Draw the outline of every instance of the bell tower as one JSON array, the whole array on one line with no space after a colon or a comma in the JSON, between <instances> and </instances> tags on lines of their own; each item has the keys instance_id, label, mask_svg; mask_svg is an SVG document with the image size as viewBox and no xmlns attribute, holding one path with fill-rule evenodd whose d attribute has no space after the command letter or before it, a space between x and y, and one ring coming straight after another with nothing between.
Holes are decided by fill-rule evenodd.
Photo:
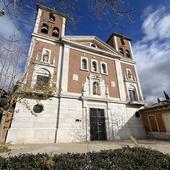
<instances>
[{"instance_id":1,"label":"bell tower","mask_svg":"<svg viewBox=\"0 0 170 170\"><path fill-rule=\"evenodd\" d=\"M35 88L43 86L52 87L58 87L59 81L60 69L60 65L59 61L61 60L62 47L61 42L61 38L65 35L65 31L66 17L64 14L58 12L53 9L48 8L38 4L37 8L38 12L32 37L28 56L26 68L27 68L26 73L25 83L27 87L31 88Z\"/></svg>"},{"instance_id":2,"label":"bell tower","mask_svg":"<svg viewBox=\"0 0 170 170\"><path fill-rule=\"evenodd\" d=\"M65 33L66 16L64 14L60 13L59 13L53 9L50 9L41 5L39 5L37 6L38 10L38 13L36 22L34 30L34 33L42 34L44 36L48 36L54 38L61 38Z\"/></svg>"},{"instance_id":3,"label":"bell tower","mask_svg":"<svg viewBox=\"0 0 170 170\"><path fill-rule=\"evenodd\" d=\"M113 33L109 38L107 41L108 44L114 48L124 57L128 59L132 59L133 61L133 55L131 45L131 39L128 37L117 33Z\"/></svg>"}]
</instances>

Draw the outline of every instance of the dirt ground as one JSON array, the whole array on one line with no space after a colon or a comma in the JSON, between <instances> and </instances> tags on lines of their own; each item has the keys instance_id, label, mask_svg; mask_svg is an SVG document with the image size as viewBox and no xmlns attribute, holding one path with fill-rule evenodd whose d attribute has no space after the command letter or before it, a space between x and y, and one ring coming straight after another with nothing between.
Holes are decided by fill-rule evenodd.
<instances>
[{"instance_id":1,"label":"dirt ground","mask_svg":"<svg viewBox=\"0 0 170 170\"><path fill-rule=\"evenodd\" d=\"M123 141L116 141L118 142L112 141L96 141L92 142L72 143L66 143L46 144L31 144L13 145L9 145L9 148L12 150L8 153L0 153L0 156L17 155L27 153L31 153L35 154L40 153L48 153L57 154L70 152L73 153L82 153L87 152L104 150L121 148L127 146L128 146L132 147L136 145L129 140L125 140ZM138 146L141 146L153 149L165 153L170 154L170 141L152 140L138 140Z\"/></svg>"}]
</instances>

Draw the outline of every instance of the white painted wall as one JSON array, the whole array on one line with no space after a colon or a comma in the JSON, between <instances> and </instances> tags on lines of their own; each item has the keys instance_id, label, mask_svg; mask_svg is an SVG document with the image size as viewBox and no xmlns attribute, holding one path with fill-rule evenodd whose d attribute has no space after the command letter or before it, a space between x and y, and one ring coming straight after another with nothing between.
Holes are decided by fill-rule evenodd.
<instances>
[{"instance_id":1,"label":"white painted wall","mask_svg":"<svg viewBox=\"0 0 170 170\"><path fill-rule=\"evenodd\" d=\"M26 99L31 109L34 105L38 103L42 104L44 106L44 110L40 113L37 114L37 116L32 115L30 111L26 108L23 102L19 103L16 104L16 108L15 109L12 123L10 128L8 134L6 142L15 143L54 143L57 115L58 99L54 98L51 98L47 100L40 100Z\"/></svg>"},{"instance_id":2,"label":"white painted wall","mask_svg":"<svg viewBox=\"0 0 170 170\"><path fill-rule=\"evenodd\" d=\"M125 89L124 80L122 72L121 65L119 60L115 60L116 71L118 83L120 98L121 101L126 101L126 96Z\"/></svg>"},{"instance_id":3,"label":"white painted wall","mask_svg":"<svg viewBox=\"0 0 170 170\"><path fill-rule=\"evenodd\" d=\"M82 107L82 103L80 100L74 99L61 98L60 104L61 103L60 107L59 124L57 136L57 142L71 142L82 141L83 139L82 123L83 123ZM81 121L77 122L76 123L76 119L78 119Z\"/></svg>"},{"instance_id":4,"label":"white painted wall","mask_svg":"<svg viewBox=\"0 0 170 170\"><path fill-rule=\"evenodd\" d=\"M136 118L135 113L138 109L139 108L128 107L124 104L110 103L105 102L89 101L85 101L83 102L79 100L73 99L62 99L61 102L60 122L58 131L58 135L57 142L70 142L85 141L89 141L90 139L90 114L89 112L90 108L95 108L104 109L105 111L106 124L107 140L120 139L128 139L131 135L137 138L143 138L145 137L145 133L141 118ZM76 122L75 120L80 118L81 122Z\"/></svg>"},{"instance_id":5,"label":"white painted wall","mask_svg":"<svg viewBox=\"0 0 170 170\"><path fill-rule=\"evenodd\" d=\"M104 109L105 111L106 124L107 140L111 140L128 139L132 135L137 138L141 138L145 136L145 134L141 118L136 118L134 114L138 109L136 108L128 107L124 104L113 103L109 103L105 101L84 101L77 99L65 98L61 98L60 101L59 124L57 132L57 143L73 142L88 141L90 140L90 114L89 112L90 108L95 108ZM23 104L17 103L12 124L8 134L6 142L17 143L54 143L55 141L56 126L58 109L58 98L50 98L52 99L38 101L31 99L26 99L31 107L32 108L37 102L44 105L44 112L39 113L37 117L33 116ZM77 118L80 121L76 121Z\"/></svg>"},{"instance_id":6,"label":"white painted wall","mask_svg":"<svg viewBox=\"0 0 170 170\"><path fill-rule=\"evenodd\" d=\"M135 112L140 108L137 108L129 107L124 104L120 104L110 103L109 106L112 118L112 123L114 139L116 140L123 139L130 139L128 138L132 135L135 137L140 138L144 138L145 134L145 133L141 118L137 118L135 115Z\"/></svg>"},{"instance_id":7,"label":"white painted wall","mask_svg":"<svg viewBox=\"0 0 170 170\"><path fill-rule=\"evenodd\" d=\"M40 21L42 13L42 9L39 8L38 11L38 13L35 25L34 29L34 33L37 33Z\"/></svg>"},{"instance_id":8,"label":"white painted wall","mask_svg":"<svg viewBox=\"0 0 170 170\"><path fill-rule=\"evenodd\" d=\"M68 78L69 64L69 59L70 49L68 45L64 45L64 50L62 58L63 58L63 63L61 63L62 65L63 66L61 71L62 73L61 88L62 92L67 92L68 82Z\"/></svg>"}]
</instances>

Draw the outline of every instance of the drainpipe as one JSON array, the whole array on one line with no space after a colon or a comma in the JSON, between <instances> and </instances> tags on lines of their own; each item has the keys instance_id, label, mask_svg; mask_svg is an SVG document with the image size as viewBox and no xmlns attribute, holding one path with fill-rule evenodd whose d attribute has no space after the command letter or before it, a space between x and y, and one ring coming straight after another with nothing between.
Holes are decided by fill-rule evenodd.
<instances>
[{"instance_id":1,"label":"drainpipe","mask_svg":"<svg viewBox=\"0 0 170 170\"><path fill-rule=\"evenodd\" d=\"M62 77L63 73L63 63L64 59L63 61L64 56L63 58L64 52L64 45L62 41L61 44L62 47L61 50L62 50L61 55L61 66L60 71L59 86L58 101L57 117L56 125L55 136L54 143L58 142L57 141L57 135L59 124L60 109L61 99L61 92L62 86L61 88L62 79L63 75Z\"/></svg>"}]
</instances>

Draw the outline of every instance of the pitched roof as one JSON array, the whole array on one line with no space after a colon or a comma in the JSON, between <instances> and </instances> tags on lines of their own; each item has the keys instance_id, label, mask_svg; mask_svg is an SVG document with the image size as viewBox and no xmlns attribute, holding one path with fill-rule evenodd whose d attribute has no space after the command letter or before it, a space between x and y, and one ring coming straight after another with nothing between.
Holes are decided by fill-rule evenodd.
<instances>
[{"instance_id":1,"label":"pitched roof","mask_svg":"<svg viewBox=\"0 0 170 170\"><path fill-rule=\"evenodd\" d=\"M70 41L75 42L81 43L84 42L91 42L95 43L100 46L104 48L105 51L108 51L113 53L117 55L120 55L119 52L115 51L117 50L115 49L105 42L99 38L95 36L64 36L63 38Z\"/></svg>"},{"instance_id":2,"label":"pitched roof","mask_svg":"<svg viewBox=\"0 0 170 170\"><path fill-rule=\"evenodd\" d=\"M151 109L162 108L169 106L170 106L170 100L163 100L165 101L161 101L157 103L151 104L153 105L145 106L144 108L140 109L140 111L151 110Z\"/></svg>"}]
</instances>

